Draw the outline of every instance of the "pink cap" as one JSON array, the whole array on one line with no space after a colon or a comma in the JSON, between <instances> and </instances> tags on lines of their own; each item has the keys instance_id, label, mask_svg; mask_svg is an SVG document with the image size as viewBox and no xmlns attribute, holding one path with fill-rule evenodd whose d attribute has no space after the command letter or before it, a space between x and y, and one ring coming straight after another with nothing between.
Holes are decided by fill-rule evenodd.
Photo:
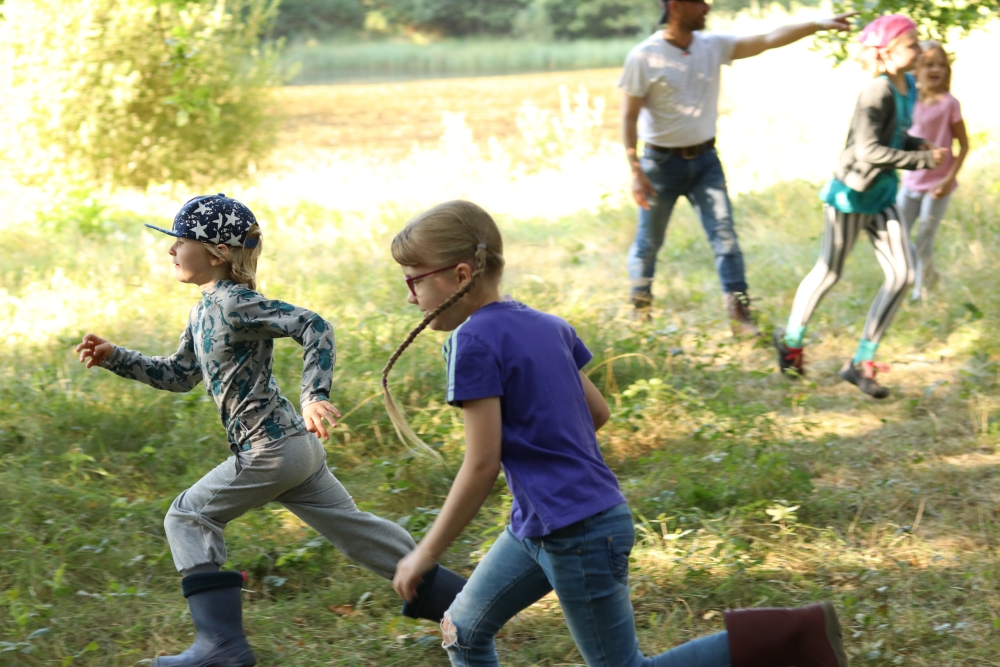
<instances>
[{"instance_id":1,"label":"pink cap","mask_svg":"<svg viewBox=\"0 0 1000 667\"><path fill-rule=\"evenodd\" d=\"M878 17L867 25L862 31L859 38L862 45L871 47L884 48L894 39L916 28L915 24L910 18L897 14L891 14Z\"/></svg>"}]
</instances>

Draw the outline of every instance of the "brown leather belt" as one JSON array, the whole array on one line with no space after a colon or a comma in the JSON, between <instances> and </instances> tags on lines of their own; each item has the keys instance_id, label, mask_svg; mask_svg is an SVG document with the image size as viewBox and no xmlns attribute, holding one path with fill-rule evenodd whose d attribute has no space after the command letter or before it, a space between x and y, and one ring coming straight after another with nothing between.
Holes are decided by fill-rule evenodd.
<instances>
[{"instance_id":1,"label":"brown leather belt","mask_svg":"<svg viewBox=\"0 0 1000 667\"><path fill-rule=\"evenodd\" d=\"M704 142L696 145L681 147L662 147L647 143L646 147L656 152L668 154L675 153L687 161L696 158L704 152L715 147L715 137Z\"/></svg>"}]
</instances>

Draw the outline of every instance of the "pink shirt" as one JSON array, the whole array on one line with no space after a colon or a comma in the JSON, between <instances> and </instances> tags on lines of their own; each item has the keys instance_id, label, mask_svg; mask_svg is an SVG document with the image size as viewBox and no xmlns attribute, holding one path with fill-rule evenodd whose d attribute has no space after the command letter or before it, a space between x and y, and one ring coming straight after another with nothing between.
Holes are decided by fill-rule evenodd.
<instances>
[{"instance_id":1,"label":"pink shirt","mask_svg":"<svg viewBox=\"0 0 1000 667\"><path fill-rule=\"evenodd\" d=\"M933 145L943 147L948 151L942 163L933 169L924 170L904 171L901 184L910 190L918 192L926 192L932 190L947 174L953 163L952 147L953 139L951 126L962 119L959 101L950 94L946 92L931 104L925 104L919 101L914 106L912 125L908 133L912 136L921 138Z\"/></svg>"}]
</instances>

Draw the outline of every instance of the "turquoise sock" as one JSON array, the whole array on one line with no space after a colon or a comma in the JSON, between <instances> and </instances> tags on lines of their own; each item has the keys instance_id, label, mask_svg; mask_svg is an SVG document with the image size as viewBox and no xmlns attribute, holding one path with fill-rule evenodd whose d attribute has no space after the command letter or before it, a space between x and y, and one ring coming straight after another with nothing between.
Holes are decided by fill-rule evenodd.
<instances>
[{"instance_id":1,"label":"turquoise sock","mask_svg":"<svg viewBox=\"0 0 1000 667\"><path fill-rule=\"evenodd\" d=\"M853 363L858 363L864 361L873 361L875 354L879 344L863 338L860 341L858 349L853 358Z\"/></svg>"},{"instance_id":2,"label":"turquoise sock","mask_svg":"<svg viewBox=\"0 0 1000 667\"><path fill-rule=\"evenodd\" d=\"M806 330L804 326L794 326L789 325L786 330L783 341L785 345L791 348L801 348Z\"/></svg>"}]
</instances>

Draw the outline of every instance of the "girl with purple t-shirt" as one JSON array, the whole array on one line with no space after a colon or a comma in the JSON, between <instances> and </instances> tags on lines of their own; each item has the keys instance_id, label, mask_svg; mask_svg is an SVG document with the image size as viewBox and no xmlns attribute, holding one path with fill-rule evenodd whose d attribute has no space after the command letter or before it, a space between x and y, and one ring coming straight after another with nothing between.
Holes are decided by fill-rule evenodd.
<instances>
[{"instance_id":1,"label":"girl with purple t-shirt","mask_svg":"<svg viewBox=\"0 0 1000 667\"><path fill-rule=\"evenodd\" d=\"M926 43L916 73L919 90L919 96L914 108L910 134L946 150L942 163L933 169L910 171L903 174L897 201L899 210L910 233L911 239L915 226L919 232L915 245L917 264L912 299L920 299L923 287L933 288L939 278L933 260L933 245L938 226L944 215L957 184L956 177L969 151L969 142L959 102L950 92L951 68L948 56L940 43L931 41ZM952 147L955 140L959 143L959 155L952 156Z\"/></svg>"},{"instance_id":2,"label":"girl with purple t-shirt","mask_svg":"<svg viewBox=\"0 0 1000 667\"><path fill-rule=\"evenodd\" d=\"M611 667L847 667L834 606L827 602L794 609L751 609L726 613L726 631L692 641L650 659L639 651L628 587L629 556L634 542L633 520L615 477L602 458L595 433L611 416L602 394L581 370L593 357L572 327L562 319L502 298L498 290L504 264L502 236L491 216L473 203L452 200L413 218L392 242L392 256L402 267L411 302L425 316L391 357L382 375L387 408L401 439L426 448L408 425L388 390L387 375L403 351L424 328L452 332L444 346L448 402L463 409L466 438L465 457L438 517L416 549L399 562L392 585L406 600L418 595L435 571L435 562L477 514L503 468L513 499L510 523L486 554L442 620L443 645L453 666L499 666L493 638L509 619L554 589L574 640L587 665Z\"/></svg>"}]
</instances>

